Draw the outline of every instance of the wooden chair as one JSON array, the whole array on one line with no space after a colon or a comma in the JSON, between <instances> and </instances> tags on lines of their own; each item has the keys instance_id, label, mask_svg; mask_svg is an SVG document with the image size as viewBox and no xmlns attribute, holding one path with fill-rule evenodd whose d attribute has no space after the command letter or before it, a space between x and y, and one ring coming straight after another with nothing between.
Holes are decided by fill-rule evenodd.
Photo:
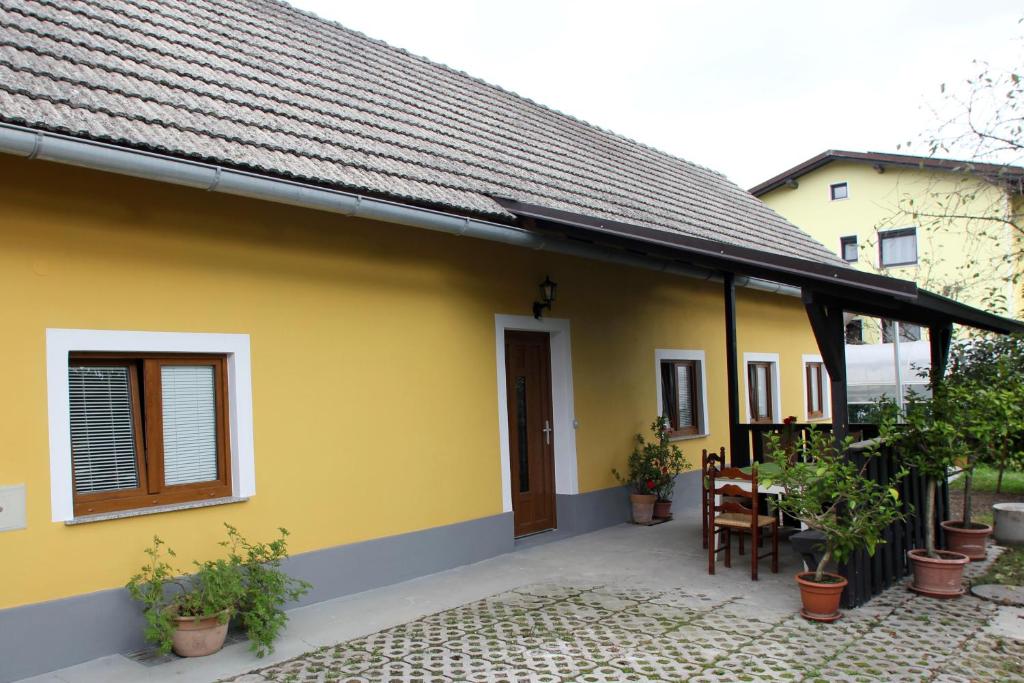
<instances>
[{"instance_id":1,"label":"wooden chair","mask_svg":"<svg viewBox=\"0 0 1024 683\"><path fill-rule=\"evenodd\" d=\"M751 533L751 579L757 581L759 560L771 556L771 571L778 574L778 519L773 516L759 514L758 508L759 502L756 466L749 475L738 468L720 468L710 463L707 475L708 479L709 509L706 545L708 552L708 570L711 575L715 574L716 555L720 552L725 552L725 567L731 567L731 532ZM761 533L764 528L769 528L772 538L771 550L763 555L759 555ZM716 484L716 479L723 479L750 481L750 492L733 483ZM720 533L722 537L721 548L717 542ZM748 502L749 504L738 503L737 499Z\"/></svg>"},{"instance_id":2,"label":"wooden chair","mask_svg":"<svg viewBox=\"0 0 1024 683\"><path fill-rule=\"evenodd\" d=\"M702 524L702 547L707 549L708 539L709 520L711 513L711 505L713 501L713 496L710 492L710 481L708 477L709 467L714 466L720 468L725 467L725 447L723 446L717 454L713 452L709 454L707 449L702 450L701 506Z\"/></svg>"}]
</instances>

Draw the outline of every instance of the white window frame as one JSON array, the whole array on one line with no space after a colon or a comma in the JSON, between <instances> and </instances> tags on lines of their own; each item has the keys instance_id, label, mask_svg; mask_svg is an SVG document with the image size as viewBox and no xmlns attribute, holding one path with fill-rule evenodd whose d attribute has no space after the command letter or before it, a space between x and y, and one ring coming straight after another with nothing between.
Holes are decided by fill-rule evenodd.
<instances>
[{"instance_id":1,"label":"white window frame","mask_svg":"<svg viewBox=\"0 0 1024 683\"><path fill-rule=\"evenodd\" d=\"M829 420L831 419L831 391L830 380L827 369L820 355L812 354L803 354L802 359L803 377L802 381L803 387L803 400L804 422L811 422L808 409L807 380L807 366L811 363L820 363L822 368L822 416L813 418L813 421L818 422Z\"/></svg>"},{"instance_id":2,"label":"white window frame","mask_svg":"<svg viewBox=\"0 0 1024 683\"><path fill-rule=\"evenodd\" d=\"M751 424L750 405L749 367L750 362L770 363L772 367L772 407L775 423L781 423L783 419L781 408L780 365L778 353L744 352L743 357L744 399L745 422Z\"/></svg>"},{"instance_id":3,"label":"white window frame","mask_svg":"<svg viewBox=\"0 0 1024 683\"><path fill-rule=\"evenodd\" d=\"M666 349L655 349L655 380L657 404L657 416L664 418L661 366L662 361L695 361L698 369L698 376L696 380L699 384L699 394L698 399L700 403L698 414L699 419L698 430L696 434L684 434L671 437L672 441L709 437L710 433L708 414L706 353L702 350Z\"/></svg>"},{"instance_id":4,"label":"white window frame","mask_svg":"<svg viewBox=\"0 0 1024 683\"><path fill-rule=\"evenodd\" d=\"M554 436L555 494L574 495L579 493L579 486L576 447L576 432L577 422L575 418L572 370L570 321L566 319L499 314L495 314L495 327L499 447L503 512L512 512L511 462L509 436L505 341L505 330L548 332L551 358L552 405Z\"/></svg>"},{"instance_id":5,"label":"white window frame","mask_svg":"<svg viewBox=\"0 0 1024 683\"><path fill-rule=\"evenodd\" d=\"M48 328L46 333L47 394L50 461L51 517L54 522L74 521L70 430L69 353L76 352L156 353L201 353L226 355L228 382L228 413L233 497L246 498L255 494L255 466L253 434L250 340L248 334L221 334Z\"/></svg>"},{"instance_id":6,"label":"white window frame","mask_svg":"<svg viewBox=\"0 0 1024 683\"><path fill-rule=\"evenodd\" d=\"M829 183L828 192L830 202L831 201L845 201L851 197L850 190L850 185L848 181L844 180ZM833 198L833 188L840 185L845 185L847 193L845 197L837 198Z\"/></svg>"}]
</instances>

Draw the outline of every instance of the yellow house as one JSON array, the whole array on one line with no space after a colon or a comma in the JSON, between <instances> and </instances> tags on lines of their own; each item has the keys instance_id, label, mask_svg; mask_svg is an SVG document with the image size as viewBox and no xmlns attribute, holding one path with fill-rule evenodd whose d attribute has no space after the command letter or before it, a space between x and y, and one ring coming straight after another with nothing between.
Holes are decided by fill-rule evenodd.
<instances>
[{"instance_id":1,"label":"yellow house","mask_svg":"<svg viewBox=\"0 0 1024 683\"><path fill-rule=\"evenodd\" d=\"M259 539L281 526L291 530L289 572L315 584L307 602L357 592L627 520L627 493L611 476L657 413L666 416L690 464L699 464L701 449L729 446L734 462L749 460L748 423L832 419L844 430L842 388L836 312L868 300L892 305L905 317L946 330L956 321L1008 332L1014 324L925 293L910 282L859 272L722 176L283 5L222 2L219 10L141 1L117 12L99 7L33 3L4 13L6 60L0 66L0 286L5 293L0 351L7 362L0 404L0 679L4 681L141 646L140 614L122 588L155 533L174 545L182 565L217 553L224 521ZM688 474L676 489L679 514L696 514L698 475Z\"/></svg>"},{"instance_id":2,"label":"yellow house","mask_svg":"<svg viewBox=\"0 0 1024 683\"><path fill-rule=\"evenodd\" d=\"M1019 281L1013 279L1023 271L1019 258L1024 176L1023 168L906 155L828 150L752 188L750 192L795 225L799 226L856 268L915 281L920 286L971 305L1021 316L1024 310ZM852 340L878 341L878 327L854 318L850 331ZM921 339L920 328L904 324L902 334L905 340ZM891 322L882 322L882 338L891 338Z\"/></svg>"}]
</instances>

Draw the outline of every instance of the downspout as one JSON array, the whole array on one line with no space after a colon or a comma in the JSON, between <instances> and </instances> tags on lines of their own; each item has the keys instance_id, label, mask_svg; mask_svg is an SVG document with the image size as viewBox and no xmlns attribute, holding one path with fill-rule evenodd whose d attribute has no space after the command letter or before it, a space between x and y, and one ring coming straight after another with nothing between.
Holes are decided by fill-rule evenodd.
<instances>
[{"instance_id":1,"label":"downspout","mask_svg":"<svg viewBox=\"0 0 1024 683\"><path fill-rule=\"evenodd\" d=\"M516 227L315 186L142 151L130 150L107 144L0 123L0 152L31 159L38 159L221 193L430 230L460 236L466 236L511 245L657 271L707 281L722 282L721 276L714 271L685 265L668 260L610 251L584 243L556 240ZM754 278L736 277L736 285L789 296L800 296L799 288Z\"/></svg>"}]
</instances>

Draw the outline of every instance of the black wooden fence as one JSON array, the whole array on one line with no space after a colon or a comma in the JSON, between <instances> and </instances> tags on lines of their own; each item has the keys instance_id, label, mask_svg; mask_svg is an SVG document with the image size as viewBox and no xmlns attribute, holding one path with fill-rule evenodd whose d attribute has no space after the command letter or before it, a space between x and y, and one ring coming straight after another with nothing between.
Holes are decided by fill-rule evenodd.
<instances>
[{"instance_id":1,"label":"black wooden fence","mask_svg":"<svg viewBox=\"0 0 1024 683\"><path fill-rule=\"evenodd\" d=\"M874 556L869 556L865 550L859 551L838 571L850 581L843 595L843 605L848 608L862 605L910 573L911 569L906 553L911 549L925 547L925 535L924 513L926 494L926 479L911 468L909 474L897 483L905 519L888 526L883 535L884 543L877 547ZM888 486L901 469L899 458L892 448L882 445L877 456L868 457L864 454L878 433L876 424L850 424L850 433L865 439L850 446L849 456L860 468L867 464L866 475L871 479ZM732 455L734 466L744 466L765 460L765 437L768 433L781 431L785 426L781 424L740 425L748 437L749 452L738 451ZM935 511L936 544L942 546L945 541L939 522L948 519L948 484L942 480L937 487ZM810 428L830 431L830 425L793 424L791 428L797 441L801 441Z\"/></svg>"}]
</instances>

